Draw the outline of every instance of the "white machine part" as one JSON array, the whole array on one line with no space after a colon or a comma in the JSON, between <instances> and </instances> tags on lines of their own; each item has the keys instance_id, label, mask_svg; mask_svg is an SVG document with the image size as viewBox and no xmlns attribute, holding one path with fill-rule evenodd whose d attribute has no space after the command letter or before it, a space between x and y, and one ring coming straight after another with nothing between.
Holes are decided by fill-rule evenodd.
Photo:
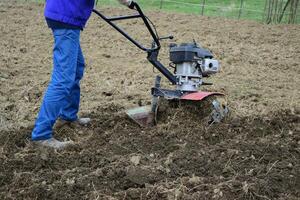
<instances>
[{"instance_id":1,"label":"white machine part","mask_svg":"<svg viewBox=\"0 0 300 200\"><path fill-rule=\"evenodd\" d=\"M207 77L220 71L220 66L218 61L214 59L212 53L206 49L199 46L195 43L184 43L180 45L174 44L170 45L170 59L175 69L175 75L177 79L177 90L185 92L191 92L198 91L200 86L204 83L202 78Z\"/></svg>"},{"instance_id":2,"label":"white machine part","mask_svg":"<svg viewBox=\"0 0 300 200\"><path fill-rule=\"evenodd\" d=\"M177 90L184 91L198 91L200 86L203 84L203 77L207 77L208 76L219 72L220 68L219 63L217 60L213 59L200 59L196 62L185 62L178 64L176 64L176 71L175 75L176 75L178 81L177 86Z\"/></svg>"},{"instance_id":3,"label":"white machine part","mask_svg":"<svg viewBox=\"0 0 300 200\"><path fill-rule=\"evenodd\" d=\"M217 60L213 59L204 59L202 63L200 63L201 68L202 72L203 77L208 76L212 74L218 73L220 70L219 62Z\"/></svg>"}]
</instances>

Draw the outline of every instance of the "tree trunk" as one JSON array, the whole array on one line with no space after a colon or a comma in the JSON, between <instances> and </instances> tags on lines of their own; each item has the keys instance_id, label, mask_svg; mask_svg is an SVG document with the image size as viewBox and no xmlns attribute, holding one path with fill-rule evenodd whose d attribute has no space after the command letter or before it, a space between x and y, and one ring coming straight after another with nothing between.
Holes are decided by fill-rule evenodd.
<instances>
[{"instance_id":1,"label":"tree trunk","mask_svg":"<svg viewBox=\"0 0 300 200\"><path fill-rule=\"evenodd\" d=\"M239 20L242 14L242 12L244 1L245 0L240 0L240 6L238 18Z\"/></svg>"},{"instance_id":2,"label":"tree trunk","mask_svg":"<svg viewBox=\"0 0 300 200\"><path fill-rule=\"evenodd\" d=\"M160 3L160 9L162 9L163 5L163 0L161 0Z\"/></svg>"},{"instance_id":3,"label":"tree trunk","mask_svg":"<svg viewBox=\"0 0 300 200\"><path fill-rule=\"evenodd\" d=\"M280 18L278 22L280 23L282 20L286 10L291 1L292 0L288 0L285 5L284 8L281 13Z\"/></svg>"},{"instance_id":4,"label":"tree trunk","mask_svg":"<svg viewBox=\"0 0 300 200\"><path fill-rule=\"evenodd\" d=\"M204 12L206 0L202 0L202 5L201 14L203 17L204 13Z\"/></svg>"},{"instance_id":5,"label":"tree trunk","mask_svg":"<svg viewBox=\"0 0 300 200\"><path fill-rule=\"evenodd\" d=\"M266 23L268 24L271 23L282 23L283 21L290 24L293 24L297 22L297 14L300 0L268 0L265 4L264 14Z\"/></svg>"}]
</instances>

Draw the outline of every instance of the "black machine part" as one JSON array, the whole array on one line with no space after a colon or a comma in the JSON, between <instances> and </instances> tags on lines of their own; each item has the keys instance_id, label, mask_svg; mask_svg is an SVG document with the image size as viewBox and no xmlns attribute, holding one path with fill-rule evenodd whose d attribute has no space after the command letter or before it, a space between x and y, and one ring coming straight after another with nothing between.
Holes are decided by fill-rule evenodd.
<instances>
[{"instance_id":1,"label":"black machine part","mask_svg":"<svg viewBox=\"0 0 300 200\"><path fill-rule=\"evenodd\" d=\"M169 80L172 84L177 86L177 90L185 92L190 92L197 91L199 86L204 84L201 78L211 74L216 73L219 69L218 62L212 59L213 57L209 51L198 46L195 42L193 43L182 44L178 46L174 44L170 49L170 59L176 66L176 70L174 74L167 69L158 59L159 51L161 47L160 40L165 39L173 39L173 36L163 37L159 37L154 25L145 15L137 3L133 1L130 7L137 11L138 14L130 15L126 16L106 17L100 12L94 9L93 12L96 14L110 25L119 32L136 46L148 54L147 58L149 62ZM135 19L136 18L140 18L142 19L150 34L153 39L153 42L151 48L144 47L113 22L121 20ZM176 71L178 72L176 75Z\"/></svg>"},{"instance_id":2,"label":"black machine part","mask_svg":"<svg viewBox=\"0 0 300 200\"><path fill-rule=\"evenodd\" d=\"M157 33L153 25L151 26L151 22L144 14L140 7L137 3L133 1L131 5L131 8L135 9L138 13L139 14L125 16L107 17L105 16L100 12L94 9L93 12L105 21L126 38L130 41L136 46L142 50L148 53L148 54L147 58L152 65L157 69L174 85L176 85L177 81L175 76L160 62L158 61L158 57L159 51L161 47L160 42L160 40L165 39L172 39L173 37L174 36L162 37L160 38ZM140 18L142 19L150 34L153 39L153 42L151 48L144 47L144 46L130 36L127 33L114 23L114 21L126 20L130 19L134 19L136 18Z\"/></svg>"},{"instance_id":3,"label":"black machine part","mask_svg":"<svg viewBox=\"0 0 300 200\"><path fill-rule=\"evenodd\" d=\"M184 43L180 45L179 46L175 44L170 45L170 61L171 61L175 64L177 64L185 62L193 62L199 60L199 58L202 59L208 58L212 60L213 56L210 51L198 46L196 43Z\"/></svg>"},{"instance_id":4,"label":"black machine part","mask_svg":"<svg viewBox=\"0 0 300 200\"><path fill-rule=\"evenodd\" d=\"M138 14L124 16L108 17L104 16L101 12L94 10L92 11L115 29L136 46L148 54L147 58L150 63L158 70L174 85L176 85L176 90L160 89L160 77L156 77L155 85L152 89L152 102L151 106L144 106L129 110L126 112L128 116L142 126L155 125L158 108L158 102L161 97L168 100L180 100L186 94L192 94L197 91L200 85L212 85L207 83L203 82L203 77L213 74L219 71L219 65L218 61L213 59L212 53L194 43L187 43L179 45L172 45L170 48L170 59L175 69L175 74L171 73L158 59L159 51L161 47L160 40L165 39L173 39L173 36L163 37L159 37L154 25L144 13L136 2L132 1L130 8L136 10ZM137 18L141 18L148 30L153 40L152 44L150 48L144 47L113 22L121 20L135 19ZM212 122L218 122L227 114L227 110L224 111L223 107L217 101L213 101L214 110Z\"/></svg>"}]
</instances>

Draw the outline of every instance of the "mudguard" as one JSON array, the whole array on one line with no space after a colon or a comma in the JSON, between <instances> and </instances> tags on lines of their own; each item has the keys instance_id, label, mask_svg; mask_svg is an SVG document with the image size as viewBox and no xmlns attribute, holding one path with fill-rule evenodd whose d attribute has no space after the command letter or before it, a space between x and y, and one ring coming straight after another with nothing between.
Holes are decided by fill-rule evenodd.
<instances>
[{"instance_id":1,"label":"mudguard","mask_svg":"<svg viewBox=\"0 0 300 200\"><path fill-rule=\"evenodd\" d=\"M210 96L211 96L217 95L224 96L224 94L217 92L196 92L192 93L184 95L179 99L184 100L200 101Z\"/></svg>"}]
</instances>

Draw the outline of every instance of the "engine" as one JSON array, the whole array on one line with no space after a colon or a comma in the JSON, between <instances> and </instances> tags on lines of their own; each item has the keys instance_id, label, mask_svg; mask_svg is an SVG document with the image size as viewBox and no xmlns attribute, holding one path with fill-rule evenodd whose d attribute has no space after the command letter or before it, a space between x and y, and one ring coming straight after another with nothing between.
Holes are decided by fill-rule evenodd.
<instances>
[{"instance_id":1,"label":"engine","mask_svg":"<svg viewBox=\"0 0 300 200\"><path fill-rule=\"evenodd\" d=\"M170 57L171 65L173 65L175 69L175 75L177 78L177 90L184 91L198 91L199 87L203 84L203 77L207 77L218 72L219 72L220 68L218 60L213 59L213 56L211 52L205 49L200 47L195 43L185 43L180 45L172 44L170 47Z\"/></svg>"}]
</instances>

